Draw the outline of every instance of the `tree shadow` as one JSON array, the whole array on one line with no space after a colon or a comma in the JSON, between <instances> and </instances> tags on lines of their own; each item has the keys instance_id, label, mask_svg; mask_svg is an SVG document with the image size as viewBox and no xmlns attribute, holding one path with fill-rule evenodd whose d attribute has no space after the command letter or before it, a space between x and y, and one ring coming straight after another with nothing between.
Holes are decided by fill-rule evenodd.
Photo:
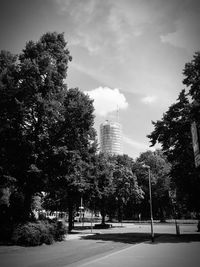
<instances>
[{"instance_id":1,"label":"tree shadow","mask_svg":"<svg viewBox=\"0 0 200 267\"><path fill-rule=\"evenodd\" d=\"M105 241L110 241L123 243L132 244L148 241L149 239L150 238L148 233L105 233L101 234L97 233L97 234L85 236L81 237L81 239L88 240Z\"/></svg>"},{"instance_id":2,"label":"tree shadow","mask_svg":"<svg viewBox=\"0 0 200 267\"><path fill-rule=\"evenodd\" d=\"M200 242L200 235L199 233L187 234L180 234L182 235L178 236L175 234L160 233L154 235L154 242L151 241L151 237L149 233L104 233L100 234L89 235L81 237L81 239L85 240L89 240L104 241L104 242L108 241L124 243L129 244L134 244L141 243L149 241L151 244L168 243L183 243L196 242Z\"/></svg>"},{"instance_id":3,"label":"tree shadow","mask_svg":"<svg viewBox=\"0 0 200 267\"><path fill-rule=\"evenodd\" d=\"M84 226L74 226L73 230L75 231L90 230L91 228L91 226L86 226L88 225ZM107 229L112 229L116 228L117 229L121 228L125 228L125 226L113 226L110 228ZM93 229L95 229L94 225L92 228ZM100 229L102 228L98 228L96 229Z\"/></svg>"},{"instance_id":4,"label":"tree shadow","mask_svg":"<svg viewBox=\"0 0 200 267\"><path fill-rule=\"evenodd\" d=\"M193 233L181 234L177 236L176 234L167 234L165 233L158 238L156 239L155 237L155 242L156 244L161 243L185 243L196 242L200 242L200 234L198 233Z\"/></svg>"},{"instance_id":5,"label":"tree shadow","mask_svg":"<svg viewBox=\"0 0 200 267\"><path fill-rule=\"evenodd\" d=\"M86 230L90 230L91 228L91 226L74 226L73 230L78 231Z\"/></svg>"}]
</instances>

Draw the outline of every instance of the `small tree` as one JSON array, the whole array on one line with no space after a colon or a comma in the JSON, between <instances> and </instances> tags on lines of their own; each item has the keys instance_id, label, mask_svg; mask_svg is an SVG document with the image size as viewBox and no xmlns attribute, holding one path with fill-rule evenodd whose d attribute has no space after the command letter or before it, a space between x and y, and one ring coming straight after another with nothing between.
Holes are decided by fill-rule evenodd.
<instances>
[{"instance_id":1,"label":"small tree","mask_svg":"<svg viewBox=\"0 0 200 267\"><path fill-rule=\"evenodd\" d=\"M126 208L127 201L131 201L136 204L143 196L143 191L138 185L136 176L133 174L132 169L133 160L126 155L120 156L114 156L107 154L101 153L96 156L96 161L94 164L94 169L93 176L91 176L91 193L90 193L92 201L95 203L95 207L100 210L102 217L102 224L105 224L105 216L108 215L111 221L114 216L118 211L118 218L120 222L122 219L122 211L124 206Z\"/></svg>"},{"instance_id":2,"label":"small tree","mask_svg":"<svg viewBox=\"0 0 200 267\"><path fill-rule=\"evenodd\" d=\"M166 215L170 215L171 210L170 206L170 202L169 193L171 186L171 179L169 174L170 172L170 165L167 161L161 150L156 150L155 152L149 151L142 153L135 163L134 170L138 178L138 182L142 189L145 193L145 196L142 202L143 215L148 216L149 212L149 174L147 169L142 166L144 163L150 167L151 182L152 192L152 196L154 216L161 219L165 221Z\"/></svg>"},{"instance_id":3,"label":"small tree","mask_svg":"<svg viewBox=\"0 0 200 267\"><path fill-rule=\"evenodd\" d=\"M132 204L135 204L139 202L143 197L144 192L143 192L141 188L138 184L136 175L132 172L133 160L126 155L117 155L116 158L115 170L113 175L114 179L114 183L115 191L114 195L118 205L118 220L122 222L123 214L123 209L126 208L128 201L132 202Z\"/></svg>"},{"instance_id":4,"label":"small tree","mask_svg":"<svg viewBox=\"0 0 200 267\"><path fill-rule=\"evenodd\" d=\"M101 153L100 153L96 156L96 160L94 164L95 169L94 172L92 184L93 192L93 201L95 201L95 207L100 210L102 218L102 224L105 224L105 218L108 213L109 208L110 204L110 200L111 200L115 189L114 186L113 181L114 163L112 159L112 157L107 154Z\"/></svg>"}]
</instances>

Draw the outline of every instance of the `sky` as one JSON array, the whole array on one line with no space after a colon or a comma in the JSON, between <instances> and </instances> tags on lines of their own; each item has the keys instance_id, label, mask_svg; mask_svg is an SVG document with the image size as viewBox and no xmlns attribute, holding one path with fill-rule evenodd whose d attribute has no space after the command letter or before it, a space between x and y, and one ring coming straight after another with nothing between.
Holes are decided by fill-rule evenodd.
<instances>
[{"instance_id":1,"label":"sky","mask_svg":"<svg viewBox=\"0 0 200 267\"><path fill-rule=\"evenodd\" d=\"M153 130L152 121L160 120L171 104L175 102L180 91L184 89L182 72L186 63L191 61L195 51L200 51L200 1L195 0L71 0L0 0L0 48L18 54L22 51L27 41L32 40L36 42L44 33L55 31L64 33L68 48L73 59L69 64L66 82L69 88L77 87L86 93L94 100L95 114L95 127L99 135L99 125L106 120L119 121L123 128L123 152L134 159L150 148L150 143L147 137Z\"/></svg>"}]
</instances>

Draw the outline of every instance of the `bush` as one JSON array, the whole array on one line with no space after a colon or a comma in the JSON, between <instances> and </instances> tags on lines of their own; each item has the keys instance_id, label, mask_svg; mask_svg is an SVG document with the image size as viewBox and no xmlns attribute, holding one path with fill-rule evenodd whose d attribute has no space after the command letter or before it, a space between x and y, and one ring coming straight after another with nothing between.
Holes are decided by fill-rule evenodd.
<instances>
[{"instance_id":1,"label":"bush","mask_svg":"<svg viewBox=\"0 0 200 267\"><path fill-rule=\"evenodd\" d=\"M46 223L40 222L35 223L29 222L29 223L18 225L15 229L13 233L12 240L16 245L31 246L37 246L43 244L43 243L48 244L52 244L53 240L54 240L53 236L51 232L51 227L50 225Z\"/></svg>"},{"instance_id":2,"label":"bush","mask_svg":"<svg viewBox=\"0 0 200 267\"><path fill-rule=\"evenodd\" d=\"M22 225L18 225L16 229L14 230L12 240L14 243L14 244L18 245L31 246L35 246L40 245L40 231L34 226L36 226L35 223L27 223L29 224Z\"/></svg>"},{"instance_id":3,"label":"bush","mask_svg":"<svg viewBox=\"0 0 200 267\"><path fill-rule=\"evenodd\" d=\"M36 224L38 226L36 227L40 232L40 243L43 244L43 243L48 244L48 245L53 243L54 239L53 237L52 230L53 226L50 225L50 224L40 221L42 222L40 222Z\"/></svg>"},{"instance_id":4,"label":"bush","mask_svg":"<svg viewBox=\"0 0 200 267\"><path fill-rule=\"evenodd\" d=\"M55 241L61 241L63 240L66 233L67 233L67 229L65 225L62 221L51 222L51 223L47 221L39 221L35 223L34 222L30 222L25 224L18 225L15 229L13 233L12 238L13 243L17 245L28 246L36 246L40 245L44 243L47 244L52 244L54 240Z\"/></svg>"},{"instance_id":5,"label":"bush","mask_svg":"<svg viewBox=\"0 0 200 267\"><path fill-rule=\"evenodd\" d=\"M65 223L61 221L57 221L53 223L54 227L53 229L54 233L53 231L54 236L54 240L56 241L60 241L64 240L64 238L67 232L67 228L65 224L63 224Z\"/></svg>"}]
</instances>

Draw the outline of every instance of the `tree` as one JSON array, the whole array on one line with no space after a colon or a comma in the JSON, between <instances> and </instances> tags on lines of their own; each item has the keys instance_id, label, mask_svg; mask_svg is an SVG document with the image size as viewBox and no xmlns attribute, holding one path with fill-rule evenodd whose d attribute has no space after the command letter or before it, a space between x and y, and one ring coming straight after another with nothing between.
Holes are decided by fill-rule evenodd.
<instances>
[{"instance_id":1,"label":"tree","mask_svg":"<svg viewBox=\"0 0 200 267\"><path fill-rule=\"evenodd\" d=\"M17 124L17 117L20 117L20 112L19 107L16 102L14 97L17 91L18 72L17 63L17 56L13 55L9 52L5 51L1 51L0 54L0 118L0 176L1 206L1 220L4 220L4 216L7 220L8 207L10 206L10 196L13 189L14 184L16 180L13 176L13 172L14 168L11 157L12 147L15 142L14 138L14 134L18 135L19 130Z\"/></svg>"},{"instance_id":2,"label":"tree","mask_svg":"<svg viewBox=\"0 0 200 267\"><path fill-rule=\"evenodd\" d=\"M50 190L53 189L53 190L57 189L61 194L59 194L62 199L66 199L69 213L69 231L72 231L73 216L75 205L80 199L89 185L88 184L88 173L90 169L91 160L96 152L96 133L93 127L94 122L93 107L93 101L88 98L90 97L77 89L69 89L66 94L64 102L64 112L63 116L64 118L59 130L56 135L49 160L48 166L50 166L49 171L49 175L51 182Z\"/></svg>"},{"instance_id":3,"label":"tree","mask_svg":"<svg viewBox=\"0 0 200 267\"><path fill-rule=\"evenodd\" d=\"M133 165L133 161L132 158L131 158L126 155L119 155L115 157L116 162L115 165L115 169L113 175L114 179L113 180L115 191L114 195L118 205L118 221L122 221L124 211L126 214L126 206L128 202L131 202L132 207L133 206L140 201L143 197L144 192L143 192L141 188L138 184L137 178L135 174L132 170Z\"/></svg>"},{"instance_id":4,"label":"tree","mask_svg":"<svg viewBox=\"0 0 200 267\"><path fill-rule=\"evenodd\" d=\"M63 34L51 33L45 33L36 44L31 41L27 43L25 48L19 57L11 55L9 52L1 52L0 68L1 68L0 84L1 96L0 101L1 110L0 114L1 128L0 134L2 158L1 159L3 175L9 175L15 178L17 190L22 192L24 196L24 219L29 219L31 212L31 204L34 194L43 190L46 182L45 167L45 158L51 146L51 142L57 131L57 126L63 119L64 100L66 92L66 85L63 83L66 76L68 61L71 60L68 49L65 48L66 44Z\"/></svg>"},{"instance_id":5,"label":"tree","mask_svg":"<svg viewBox=\"0 0 200 267\"><path fill-rule=\"evenodd\" d=\"M185 64L185 69L184 67L183 73L185 77L183 81L183 85L184 84L188 87L189 91L189 94L192 98L192 100L196 100L198 103L200 100L200 92L199 88L200 78L200 51L199 51L195 53L191 62Z\"/></svg>"},{"instance_id":6,"label":"tree","mask_svg":"<svg viewBox=\"0 0 200 267\"><path fill-rule=\"evenodd\" d=\"M26 156L26 167L21 175L21 183L25 196L25 209L27 212L27 218L31 211L31 204L33 195L37 192L44 188L46 180L45 169L45 159L52 145L52 140L56 134L60 124L63 120L64 100L67 89L63 79L65 79L69 60L71 60L68 49L65 49L66 44L63 34L52 33L48 33L43 35L37 43L31 42L33 41L28 42L23 52L19 57L20 63L20 92L18 99L23 110L23 134L25 138L25 149L29 148L26 154L23 150L23 155Z\"/></svg>"},{"instance_id":7,"label":"tree","mask_svg":"<svg viewBox=\"0 0 200 267\"><path fill-rule=\"evenodd\" d=\"M138 203L143 196L143 192L138 185L137 181L137 177L133 174L132 170L133 160L126 155L110 155L105 153L101 153L96 156L96 160L93 165L93 172L91 172L90 183L90 203L94 204L89 206L92 207L90 208L100 210L102 217L102 224L105 224L105 218L107 214L111 221L118 213L118 220L121 221L123 216L123 212L126 212L126 207L128 202L130 202L132 206L136 203Z\"/></svg>"},{"instance_id":8,"label":"tree","mask_svg":"<svg viewBox=\"0 0 200 267\"><path fill-rule=\"evenodd\" d=\"M154 131L147 136L151 139L152 147L157 142L161 144L164 152L168 160L172 165L171 171L171 175L177 190L177 197L179 201L181 201L183 208L185 206L186 211L199 211L200 207L199 195L200 191L200 175L199 171L194 164L194 157L192 145L191 130L191 122L195 120L199 127L200 115L200 93L199 83L200 79L200 54L198 51L191 62L186 64L183 73L186 76L183 82L189 89L187 94L184 89L180 93L176 103L170 106L167 112L163 115L162 119L156 122L153 122L154 127ZM190 102L192 98L193 103Z\"/></svg>"},{"instance_id":9,"label":"tree","mask_svg":"<svg viewBox=\"0 0 200 267\"><path fill-rule=\"evenodd\" d=\"M102 153L98 153L100 154L96 155L96 159L94 165L94 170L93 175L91 181L91 187L93 191L91 201L96 204L95 205L96 209L99 209L101 213L102 219L102 224L105 224L105 218L106 216L109 212L111 202L112 204L114 191L113 178L114 167L115 167L112 156Z\"/></svg>"},{"instance_id":10,"label":"tree","mask_svg":"<svg viewBox=\"0 0 200 267\"><path fill-rule=\"evenodd\" d=\"M171 186L171 179L169 174L170 172L170 165L167 161L161 150L156 150L155 152L149 151L142 153L135 163L134 170L138 179L138 183L142 189L145 193L144 198L141 204L143 216L149 217L149 174L147 169L142 165L148 165L150 168L151 181L152 193L152 197L154 217L156 217L162 220L165 220L167 214L169 216L171 211L170 206L170 202L169 193Z\"/></svg>"},{"instance_id":11,"label":"tree","mask_svg":"<svg viewBox=\"0 0 200 267\"><path fill-rule=\"evenodd\" d=\"M42 191L46 191L48 196L57 196L61 199L56 199L51 205L58 206L63 209L65 206L69 208L70 228L72 223L72 213L75 199L79 197L83 192L87 186L87 176L91 160L96 151L96 133L93 127L94 122L93 107L93 101L78 89L68 89L64 81L67 74L68 63L71 59L63 34L54 33L45 33L36 44L32 41L28 42L19 57L3 50L0 54L0 108L0 143L1 145L0 166L2 202L6 203L11 199L14 206L14 199L19 198L20 219L28 220L31 218L34 196ZM12 195L10 189L14 183L15 188ZM67 200L69 204L63 204Z\"/></svg>"}]
</instances>

